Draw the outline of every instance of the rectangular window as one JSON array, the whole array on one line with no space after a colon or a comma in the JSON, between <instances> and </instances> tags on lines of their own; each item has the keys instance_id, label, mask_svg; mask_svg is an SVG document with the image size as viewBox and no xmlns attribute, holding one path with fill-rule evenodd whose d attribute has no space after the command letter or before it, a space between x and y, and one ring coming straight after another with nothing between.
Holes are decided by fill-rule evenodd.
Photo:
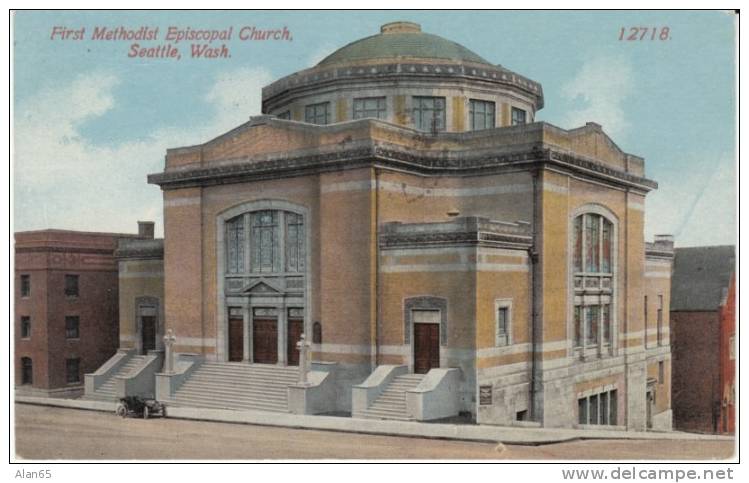
<instances>
[{"instance_id":1,"label":"rectangular window","mask_svg":"<svg viewBox=\"0 0 749 483\"><path fill-rule=\"evenodd\" d=\"M618 423L617 406L618 402L617 395L617 391L612 389L609 393L609 425L617 425Z\"/></svg>"},{"instance_id":2,"label":"rectangular window","mask_svg":"<svg viewBox=\"0 0 749 483\"><path fill-rule=\"evenodd\" d=\"M20 321L20 326L21 338L25 339L29 339L31 336L31 321L30 316L21 316Z\"/></svg>"},{"instance_id":3,"label":"rectangular window","mask_svg":"<svg viewBox=\"0 0 749 483\"><path fill-rule=\"evenodd\" d=\"M589 398L589 424L599 424L599 418L598 420L599 412L599 400L598 395L591 395Z\"/></svg>"},{"instance_id":4,"label":"rectangular window","mask_svg":"<svg viewBox=\"0 0 749 483\"><path fill-rule=\"evenodd\" d=\"M578 420L579 424L588 424L588 398L579 398L578 401L578 414L579 418Z\"/></svg>"},{"instance_id":5,"label":"rectangular window","mask_svg":"<svg viewBox=\"0 0 749 483\"><path fill-rule=\"evenodd\" d=\"M663 345L663 296L658 294L657 324L657 345Z\"/></svg>"},{"instance_id":6,"label":"rectangular window","mask_svg":"<svg viewBox=\"0 0 749 483\"><path fill-rule=\"evenodd\" d=\"M80 382L80 359L66 359L66 379L67 383L76 383Z\"/></svg>"},{"instance_id":7,"label":"rectangular window","mask_svg":"<svg viewBox=\"0 0 749 483\"><path fill-rule=\"evenodd\" d=\"M415 128L421 131L428 132L440 132L445 130L446 120L446 114L445 110L446 102L444 97L423 97L417 96L413 98L413 117Z\"/></svg>"},{"instance_id":8,"label":"rectangular window","mask_svg":"<svg viewBox=\"0 0 749 483\"><path fill-rule=\"evenodd\" d=\"M244 260L245 244L244 225L245 221L243 215L226 223L227 241L227 273L242 273L244 270Z\"/></svg>"},{"instance_id":9,"label":"rectangular window","mask_svg":"<svg viewBox=\"0 0 749 483\"><path fill-rule=\"evenodd\" d=\"M22 274L20 277L20 291L21 297L29 297L30 295L31 288L30 275L26 274Z\"/></svg>"},{"instance_id":10,"label":"rectangular window","mask_svg":"<svg viewBox=\"0 0 749 483\"><path fill-rule=\"evenodd\" d=\"M470 129L473 131L495 128L495 103L490 101L485 101L470 99L469 104L470 102Z\"/></svg>"},{"instance_id":11,"label":"rectangular window","mask_svg":"<svg viewBox=\"0 0 749 483\"><path fill-rule=\"evenodd\" d=\"M582 347L583 343L582 320L582 316L583 306L574 306L574 315L575 347Z\"/></svg>"},{"instance_id":12,"label":"rectangular window","mask_svg":"<svg viewBox=\"0 0 749 483\"><path fill-rule=\"evenodd\" d=\"M278 211L259 211L252 213L251 217L252 235L252 258L251 271L255 273L272 272L277 271L277 265L279 264L278 243Z\"/></svg>"},{"instance_id":13,"label":"rectangular window","mask_svg":"<svg viewBox=\"0 0 749 483\"><path fill-rule=\"evenodd\" d=\"M305 269L305 240L303 220L302 215L288 212L285 213L286 225L286 270L289 272L303 272Z\"/></svg>"},{"instance_id":14,"label":"rectangular window","mask_svg":"<svg viewBox=\"0 0 749 483\"><path fill-rule=\"evenodd\" d=\"M599 308L599 306L585 306L586 326L586 345L592 345L597 344L598 340Z\"/></svg>"},{"instance_id":15,"label":"rectangular window","mask_svg":"<svg viewBox=\"0 0 749 483\"><path fill-rule=\"evenodd\" d=\"M611 245L613 226L609 221L603 219L602 224L602 248L601 267L601 271L605 273L611 273Z\"/></svg>"},{"instance_id":16,"label":"rectangular window","mask_svg":"<svg viewBox=\"0 0 749 483\"><path fill-rule=\"evenodd\" d=\"M729 359L731 360L735 360L735 336L731 336L729 339Z\"/></svg>"},{"instance_id":17,"label":"rectangular window","mask_svg":"<svg viewBox=\"0 0 749 483\"><path fill-rule=\"evenodd\" d=\"M308 105L305 108L305 122L313 124L325 125L330 123L330 102L325 102L321 103Z\"/></svg>"},{"instance_id":18,"label":"rectangular window","mask_svg":"<svg viewBox=\"0 0 749 483\"><path fill-rule=\"evenodd\" d=\"M604 343L611 344L612 342L611 318L610 311L610 307L609 303L601 306L602 314L602 323L603 339Z\"/></svg>"},{"instance_id":19,"label":"rectangular window","mask_svg":"<svg viewBox=\"0 0 749 483\"><path fill-rule=\"evenodd\" d=\"M585 241L586 249L586 271L590 273L597 273L599 270L599 226L600 218L596 216L587 214L589 215L585 215L585 227L586 237Z\"/></svg>"},{"instance_id":20,"label":"rectangular window","mask_svg":"<svg viewBox=\"0 0 749 483\"><path fill-rule=\"evenodd\" d=\"M608 407L609 403L609 392L602 392L599 397L599 404L600 412L599 410L600 419L599 423L603 425L608 425L609 423L608 419L609 415L609 411Z\"/></svg>"},{"instance_id":21,"label":"rectangular window","mask_svg":"<svg viewBox=\"0 0 749 483\"><path fill-rule=\"evenodd\" d=\"M64 292L66 296L71 297L75 297L79 296L79 275L66 274L64 280Z\"/></svg>"},{"instance_id":22,"label":"rectangular window","mask_svg":"<svg viewBox=\"0 0 749 483\"><path fill-rule=\"evenodd\" d=\"M287 110L277 115L278 120L279 119L286 120L290 120L291 118L291 114L289 110Z\"/></svg>"},{"instance_id":23,"label":"rectangular window","mask_svg":"<svg viewBox=\"0 0 749 483\"><path fill-rule=\"evenodd\" d=\"M583 232L582 234L583 217L581 216L576 217L574 222L573 245L574 254L573 255L573 264L575 272L583 272L582 261L582 248Z\"/></svg>"},{"instance_id":24,"label":"rectangular window","mask_svg":"<svg viewBox=\"0 0 749 483\"><path fill-rule=\"evenodd\" d=\"M368 98L358 98L354 99L353 119L359 119L367 118L386 119L387 114L386 109L386 97L372 97Z\"/></svg>"},{"instance_id":25,"label":"rectangular window","mask_svg":"<svg viewBox=\"0 0 749 483\"><path fill-rule=\"evenodd\" d=\"M520 125L526 123L526 111L512 106L512 125Z\"/></svg>"},{"instance_id":26,"label":"rectangular window","mask_svg":"<svg viewBox=\"0 0 749 483\"><path fill-rule=\"evenodd\" d=\"M79 316L65 316L65 327L66 339L79 339Z\"/></svg>"},{"instance_id":27,"label":"rectangular window","mask_svg":"<svg viewBox=\"0 0 749 483\"><path fill-rule=\"evenodd\" d=\"M663 361L659 361L658 366L658 383L662 385L665 381L665 365Z\"/></svg>"},{"instance_id":28,"label":"rectangular window","mask_svg":"<svg viewBox=\"0 0 749 483\"><path fill-rule=\"evenodd\" d=\"M498 308L497 315L497 327L496 346L504 346L509 344L509 307L503 306Z\"/></svg>"}]
</instances>

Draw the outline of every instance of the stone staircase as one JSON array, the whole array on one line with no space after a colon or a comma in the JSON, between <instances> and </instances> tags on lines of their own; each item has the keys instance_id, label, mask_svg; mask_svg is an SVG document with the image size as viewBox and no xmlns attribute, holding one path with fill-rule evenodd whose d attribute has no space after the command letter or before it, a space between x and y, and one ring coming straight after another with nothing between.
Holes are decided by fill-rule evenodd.
<instances>
[{"instance_id":1,"label":"stone staircase","mask_svg":"<svg viewBox=\"0 0 749 483\"><path fill-rule=\"evenodd\" d=\"M125 376L130 374L133 370L137 369L146 362L147 356L143 355L135 355L130 358L115 374L95 390L93 394L86 394L85 399L105 401L114 401L118 399L116 392L116 376Z\"/></svg>"},{"instance_id":2,"label":"stone staircase","mask_svg":"<svg viewBox=\"0 0 749 483\"><path fill-rule=\"evenodd\" d=\"M367 409L361 412L360 416L365 418L372 419L413 420L414 418L408 414L406 406L406 391L417 387L424 377L424 374L405 374L394 378L387 387Z\"/></svg>"},{"instance_id":3,"label":"stone staircase","mask_svg":"<svg viewBox=\"0 0 749 483\"><path fill-rule=\"evenodd\" d=\"M240 363L204 362L195 370L170 399L164 402L177 406L232 409L241 410L257 410L277 412L288 412L288 386L298 382L299 373L297 367L288 367Z\"/></svg>"}]
</instances>

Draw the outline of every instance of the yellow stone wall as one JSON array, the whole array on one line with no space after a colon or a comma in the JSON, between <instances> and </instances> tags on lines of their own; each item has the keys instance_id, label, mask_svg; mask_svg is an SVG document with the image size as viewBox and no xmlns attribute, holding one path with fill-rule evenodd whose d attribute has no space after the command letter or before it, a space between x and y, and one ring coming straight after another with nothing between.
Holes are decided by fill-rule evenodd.
<instances>
[{"instance_id":1,"label":"yellow stone wall","mask_svg":"<svg viewBox=\"0 0 749 483\"><path fill-rule=\"evenodd\" d=\"M136 326L136 298L145 296L158 298L160 308L163 312L164 296L164 265L163 260L120 260L119 265L119 320L120 348L135 348Z\"/></svg>"}]
</instances>

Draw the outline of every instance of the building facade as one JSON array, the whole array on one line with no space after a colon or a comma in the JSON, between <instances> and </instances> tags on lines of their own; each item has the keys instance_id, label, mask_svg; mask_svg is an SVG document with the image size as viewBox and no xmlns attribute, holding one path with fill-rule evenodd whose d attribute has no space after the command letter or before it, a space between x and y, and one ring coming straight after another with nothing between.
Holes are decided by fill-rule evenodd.
<instances>
[{"instance_id":1,"label":"building facade","mask_svg":"<svg viewBox=\"0 0 749 483\"><path fill-rule=\"evenodd\" d=\"M156 376L156 393L177 404L263 408L314 413L350 412L356 417L432 420L464 413L479 423L560 427L670 428L668 311L659 306L657 329L646 320L646 298L668 304L673 241L667 237L644 244L644 196L658 185L645 177L644 159L622 151L595 122L569 131L533 119L544 103L541 85L440 37L422 32L417 24L398 22L382 26L381 33L344 46L311 68L280 79L263 89L263 114L204 144L167 150L165 169L148 180L162 188L164 197L163 296L164 329L174 334L175 367ZM272 390L269 367L283 368L276 379L304 371L303 381ZM303 334L309 344L310 370L296 369L306 345L297 343Z\"/></svg>"},{"instance_id":2,"label":"building facade","mask_svg":"<svg viewBox=\"0 0 749 483\"><path fill-rule=\"evenodd\" d=\"M118 271L114 256L118 239L137 235L80 232L59 230L44 230L15 233L15 269L14 358L16 389L20 393L45 396L74 396L83 393L83 375L96 369L111 357L118 347Z\"/></svg>"},{"instance_id":3,"label":"building facade","mask_svg":"<svg viewBox=\"0 0 749 483\"><path fill-rule=\"evenodd\" d=\"M735 249L732 245L706 247L676 248L672 290L673 296L670 307L673 324L673 360L674 427L680 430L719 433L733 433L735 428Z\"/></svg>"}]
</instances>

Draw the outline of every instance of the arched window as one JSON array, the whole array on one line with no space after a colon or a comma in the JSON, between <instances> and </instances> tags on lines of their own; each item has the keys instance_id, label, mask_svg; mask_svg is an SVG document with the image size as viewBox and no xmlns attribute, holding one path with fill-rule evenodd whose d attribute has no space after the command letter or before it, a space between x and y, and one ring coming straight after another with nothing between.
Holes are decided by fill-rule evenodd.
<instances>
[{"instance_id":1,"label":"arched window","mask_svg":"<svg viewBox=\"0 0 749 483\"><path fill-rule=\"evenodd\" d=\"M287 272L296 273L305 271L305 236L303 215L281 210L262 210L243 214L226 221L226 272L231 274L246 273L280 273Z\"/></svg>"},{"instance_id":2,"label":"arched window","mask_svg":"<svg viewBox=\"0 0 749 483\"><path fill-rule=\"evenodd\" d=\"M612 222L602 215L593 213L585 213L576 217L573 224L572 261L575 294L574 307L574 346L580 348L607 345L611 345L613 338L612 321L613 279L613 262L614 226Z\"/></svg>"},{"instance_id":3,"label":"arched window","mask_svg":"<svg viewBox=\"0 0 749 483\"><path fill-rule=\"evenodd\" d=\"M33 384L33 368L32 359L28 357L21 357L21 363L22 375L21 373L22 384Z\"/></svg>"}]
</instances>

